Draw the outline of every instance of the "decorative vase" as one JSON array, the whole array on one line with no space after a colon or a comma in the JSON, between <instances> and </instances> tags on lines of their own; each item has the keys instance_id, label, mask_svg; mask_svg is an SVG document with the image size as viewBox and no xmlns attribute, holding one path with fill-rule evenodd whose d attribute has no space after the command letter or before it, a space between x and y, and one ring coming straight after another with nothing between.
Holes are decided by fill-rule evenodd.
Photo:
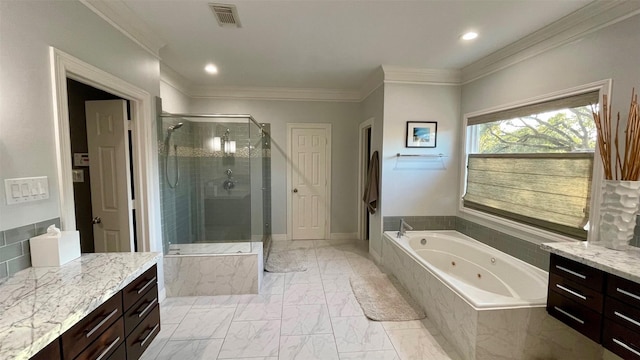
<instances>
[{"instance_id":1,"label":"decorative vase","mask_svg":"<svg viewBox=\"0 0 640 360\"><path fill-rule=\"evenodd\" d=\"M606 180L603 182L602 197L602 201L600 209L599 238L600 244L608 248L616 250L624 250L628 248L628 244L634 236L636 221L640 205L640 181Z\"/></svg>"}]
</instances>

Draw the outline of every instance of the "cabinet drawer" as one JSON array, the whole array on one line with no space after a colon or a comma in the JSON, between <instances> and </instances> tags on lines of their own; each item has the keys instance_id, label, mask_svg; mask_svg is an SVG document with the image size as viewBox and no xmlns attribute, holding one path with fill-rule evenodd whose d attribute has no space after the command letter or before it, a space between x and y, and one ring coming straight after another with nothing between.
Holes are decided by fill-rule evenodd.
<instances>
[{"instance_id":1,"label":"cabinet drawer","mask_svg":"<svg viewBox=\"0 0 640 360\"><path fill-rule=\"evenodd\" d=\"M550 261L550 273L554 273L569 280L597 291L598 292L603 292L604 278L604 273L599 270L563 257L559 256L555 254L551 254Z\"/></svg>"},{"instance_id":2,"label":"cabinet drawer","mask_svg":"<svg viewBox=\"0 0 640 360\"><path fill-rule=\"evenodd\" d=\"M596 342L600 343L601 326L602 322L602 315L559 294L553 291L549 291L548 296L547 309L548 313L579 332Z\"/></svg>"},{"instance_id":3,"label":"cabinet drawer","mask_svg":"<svg viewBox=\"0 0 640 360\"><path fill-rule=\"evenodd\" d=\"M126 345L124 341L118 348L108 359L109 360L127 360L126 353Z\"/></svg>"},{"instance_id":4,"label":"cabinet drawer","mask_svg":"<svg viewBox=\"0 0 640 360\"><path fill-rule=\"evenodd\" d=\"M61 355L60 342L59 338L57 338L31 358L31 360L57 360L61 359Z\"/></svg>"},{"instance_id":5,"label":"cabinet drawer","mask_svg":"<svg viewBox=\"0 0 640 360\"><path fill-rule=\"evenodd\" d=\"M96 340L106 329L123 315L121 293L119 292L108 300L79 322L61 336L62 353L65 360L69 360L73 359L85 349L88 345Z\"/></svg>"},{"instance_id":6,"label":"cabinet drawer","mask_svg":"<svg viewBox=\"0 0 640 360\"><path fill-rule=\"evenodd\" d=\"M97 339L88 346L75 360L106 360L119 349L120 344L124 343L125 338L124 333L124 323L121 317Z\"/></svg>"},{"instance_id":7,"label":"cabinet drawer","mask_svg":"<svg viewBox=\"0 0 640 360\"><path fill-rule=\"evenodd\" d=\"M608 274L607 285L607 295L616 298L623 302L639 308L640 308L640 284L619 277L614 275Z\"/></svg>"},{"instance_id":8,"label":"cabinet drawer","mask_svg":"<svg viewBox=\"0 0 640 360\"><path fill-rule=\"evenodd\" d=\"M603 346L616 354L627 360L631 359L640 360L640 335L637 333L608 319L605 319L605 325L603 333Z\"/></svg>"},{"instance_id":9,"label":"cabinet drawer","mask_svg":"<svg viewBox=\"0 0 640 360\"><path fill-rule=\"evenodd\" d=\"M127 352L127 360L135 360L140 358L140 357L160 331L160 314L159 307L157 304L151 311L149 315L139 324L127 338L126 342Z\"/></svg>"},{"instance_id":10,"label":"cabinet drawer","mask_svg":"<svg viewBox=\"0 0 640 360\"><path fill-rule=\"evenodd\" d=\"M640 310L615 299L611 297L607 297L605 307L605 316L611 320L636 332L640 333Z\"/></svg>"},{"instance_id":11,"label":"cabinet drawer","mask_svg":"<svg viewBox=\"0 0 640 360\"><path fill-rule=\"evenodd\" d=\"M603 307L603 294L592 289L576 283L558 275L551 273L549 276L549 290L554 291L578 303L588 307L599 313L602 313Z\"/></svg>"},{"instance_id":12,"label":"cabinet drawer","mask_svg":"<svg viewBox=\"0 0 640 360\"><path fill-rule=\"evenodd\" d=\"M158 303L158 292L157 285L154 285L152 289L145 293L143 297L138 300L125 314L124 318L125 324L125 332L128 336L134 329L151 311Z\"/></svg>"},{"instance_id":13,"label":"cabinet drawer","mask_svg":"<svg viewBox=\"0 0 640 360\"><path fill-rule=\"evenodd\" d=\"M133 281L123 289L123 299L124 309L127 310L132 306L148 291L157 283L157 266L153 265L152 267Z\"/></svg>"}]
</instances>

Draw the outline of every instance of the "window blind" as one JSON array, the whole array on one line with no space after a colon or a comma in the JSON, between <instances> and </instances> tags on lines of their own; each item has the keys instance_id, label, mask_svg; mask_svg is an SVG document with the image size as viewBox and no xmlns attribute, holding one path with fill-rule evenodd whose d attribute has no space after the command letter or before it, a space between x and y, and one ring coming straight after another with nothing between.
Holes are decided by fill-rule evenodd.
<instances>
[{"instance_id":1,"label":"window blind","mask_svg":"<svg viewBox=\"0 0 640 360\"><path fill-rule=\"evenodd\" d=\"M588 220L591 188L591 177L593 166L593 153L546 153L542 154L470 154L468 158L467 187L463 198L464 206L497 215L575 238L586 239L587 234L584 228Z\"/></svg>"},{"instance_id":2,"label":"window blind","mask_svg":"<svg viewBox=\"0 0 640 360\"><path fill-rule=\"evenodd\" d=\"M599 103L599 91L591 92L552 100L523 106L506 110L490 113L468 118L467 121L468 125L475 125L487 123L500 120L512 119L520 117L524 117L536 114L567 108L573 108L595 104Z\"/></svg>"}]
</instances>

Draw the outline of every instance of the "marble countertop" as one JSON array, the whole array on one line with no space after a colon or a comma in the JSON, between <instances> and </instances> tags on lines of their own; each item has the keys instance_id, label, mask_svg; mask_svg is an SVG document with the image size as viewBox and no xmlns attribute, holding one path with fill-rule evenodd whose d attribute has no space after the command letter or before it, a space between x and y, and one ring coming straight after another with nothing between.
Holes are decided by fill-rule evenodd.
<instances>
[{"instance_id":1,"label":"marble countertop","mask_svg":"<svg viewBox=\"0 0 640 360\"><path fill-rule=\"evenodd\" d=\"M101 253L99 254L84 254L79 258L59 267L28 268L17 273L0 285L0 359L28 359L79 321L160 260L160 253Z\"/></svg>"},{"instance_id":2,"label":"marble countertop","mask_svg":"<svg viewBox=\"0 0 640 360\"><path fill-rule=\"evenodd\" d=\"M584 242L558 242L556 243L543 243L541 246L542 249L550 252L578 262L604 271L635 282L640 283L640 248L631 247L627 250L621 251L609 249L599 245L591 244Z\"/></svg>"}]
</instances>

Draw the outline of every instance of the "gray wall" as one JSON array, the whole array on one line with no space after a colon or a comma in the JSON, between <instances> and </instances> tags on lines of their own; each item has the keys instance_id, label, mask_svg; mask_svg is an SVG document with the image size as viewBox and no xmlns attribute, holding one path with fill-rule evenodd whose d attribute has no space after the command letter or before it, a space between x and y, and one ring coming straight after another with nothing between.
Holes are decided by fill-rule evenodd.
<instances>
[{"instance_id":1,"label":"gray wall","mask_svg":"<svg viewBox=\"0 0 640 360\"><path fill-rule=\"evenodd\" d=\"M60 216L56 160L56 151L52 97L49 46L54 47L123 79L149 92L152 96L159 95L159 61L77 1L0 1L0 32L2 36L0 43L0 107L0 172L0 179L19 177L47 176L49 181L50 199L16 205L6 205L4 190L0 192L0 230L11 229Z\"/></svg>"},{"instance_id":2,"label":"gray wall","mask_svg":"<svg viewBox=\"0 0 640 360\"><path fill-rule=\"evenodd\" d=\"M265 122L271 124L271 150L272 212L273 234L286 234L287 224L287 187L287 140L286 127L288 123L332 123L331 214L331 233L355 233L357 229L356 207L357 177L357 156L358 150L357 131L361 116L358 103L339 102L279 101L202 99L196 98L191 100L189 113L249 113L259 122Z\"/></svg>"},{"instance_id":3,"label":"gray wall","mask_svg":"<svg viewBox=\"0 0 640 360\"><path fill-rule=\"evenodd\" d=\"M613 79L613 98L612 107L614 112L621 111L621 129L625 128L631 89L640 87L640 67L637 62L640 57L640 15L635 15L623 21L592 33L579 40L548 51L462 86L461 114L478 111L519 101L606 79ZM500 230L530 241L541 242L535 237L480 220L459 212L459 216Z\"/></svg>"},{"instance_id":4,"label":"gray wall","mask_svg":"<svg viewBox=\"0 0 640 360\"><path fill-rule=\"evenodd\" d=\"M640 68L637 63L640 56L640 14L590 34L579 40L551 50L462 86L461 110L463 114L509 103L609 78L613 79L613 110L627 114L631 89L640 87ZM626 125L626 115L620 126Z\"/></svg>"},{"instance_id":5,"label":"gray wall","mask_svg":"<svg viewBox=\"0 0 640 360\"><path fill-rule=\"evenodd\" d=\"M374 120L372 128L371 141L371 153L377 151L381 157L383 146L383 132L384 110L384 98L385 94L383 84L373 92L360 104L361 118L361 122L373 118ZM370 216L369 233L370 237L369 242L370 251L377 256L381 256L382 233L383 221L381 209L383 205L381 197L378 200L378 211L374 214ZM379 185L381 189L384 179L381 178Z\"/></svg>"},{"instance_id":6,"label":"gray wall","mask_svg":"<svg viewBox=\"0 0 640 360\"><path fill-rule=\"evenodd\" d=\"M381 160L382 192L381 212L383 216L451 216L456 214L458 181L460 115L459 117L460 86L397 84L384 84L384 117ZM437 121L437 135L436 148L406 148L406 121ZM446 157L433 159L397 158L396 153L407 154L442 154ZM372 247L377 249L381 243L378 239L372 237Z\"/></svg>"}]
</instances>

